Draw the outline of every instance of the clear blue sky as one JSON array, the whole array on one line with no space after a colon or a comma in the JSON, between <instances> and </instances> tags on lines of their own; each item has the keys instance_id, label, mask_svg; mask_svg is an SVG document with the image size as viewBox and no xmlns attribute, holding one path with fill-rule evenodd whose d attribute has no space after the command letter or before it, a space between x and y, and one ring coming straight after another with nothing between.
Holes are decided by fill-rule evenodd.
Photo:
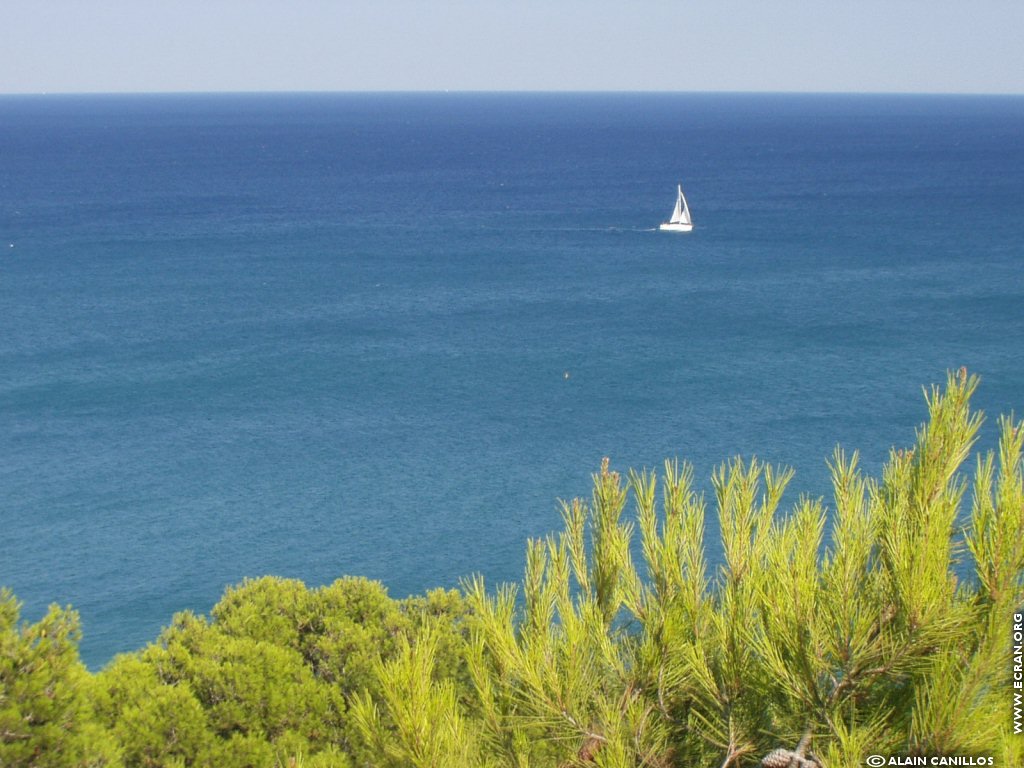
<instances>
[{"instance_id":1,"label":"clear blue sky","mask_svg":"<svg viewBox=\"0 0 1024 768\"><path fill-rule=\"evenodd\" d=\"M579 90L786 91L1024 93L1024 0L701 0L291 0L3 0L0 9L0 93L77 92L364 90Z\"/></svg>"}]
</instances>

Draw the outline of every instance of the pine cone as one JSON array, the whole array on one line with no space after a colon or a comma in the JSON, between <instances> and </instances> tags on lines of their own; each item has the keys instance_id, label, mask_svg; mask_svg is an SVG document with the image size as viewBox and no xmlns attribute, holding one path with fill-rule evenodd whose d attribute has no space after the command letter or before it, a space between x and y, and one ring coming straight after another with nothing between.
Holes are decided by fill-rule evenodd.
<instances>
[{"instance_id":1,"label":"pine cone","mask_svg":"<svg viewBox=\"0 0 1024 768\"><path fill-rule=\"evenodd\" d=\"M819 764L816 760L804 757L794 751L779 748L774 750L764 757L761 762L762 768L820 768Z\"/></svg>"},{"instance_id":2,"label":"pine cone","mask_svg":"<svg viewBox=\"0 0 1024 768\"><path fill-rule=\"evenodd\" d=\"M589 737L584 743L578 752L578 759L582 762L594 762L598 752L603 744L597 738Z\"/></svg>"},{"instance_id":3,"label":"pine cone","mask_svg":"<svg viewBox=\"0 0 1024 768\"><path fill-rule=\"evenodd\" d=\"M570 766L578 765L581 763L591 763L596 762L596 755L602 745L602 741L598 738L594 736L588 736L578 751L575 759L560 764L558 768L570 768Z\"/></svg>"},{"instance_id":4,"label":"pine cone","mask_svg":"<svg viewBox=\"0 0 1024 768\"><path fill-rule=\"evenodd\" d=\"M762 759L761 764L762 768L789 768L792 758L799 757L793 752L781 748L772 751Z\"/></svg>"}]
</instances>

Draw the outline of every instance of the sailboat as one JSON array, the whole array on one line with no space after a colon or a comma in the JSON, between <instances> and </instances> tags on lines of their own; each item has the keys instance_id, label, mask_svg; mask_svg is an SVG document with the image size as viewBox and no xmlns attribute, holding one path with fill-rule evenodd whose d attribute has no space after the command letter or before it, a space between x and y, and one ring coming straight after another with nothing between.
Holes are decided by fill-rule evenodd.
<instances>
[{"instance_id":1,"label":"sailboat","mask_svg":"<svg viewBox=\"0 0 1024 768\"><path fill-rule=\"evenodd\" d=\"M692 220L689 208L685 197L682 190L681 185L678 185L678 197L671 217L668 222L663 223L659 226L659 230L663 231L682 232L691 232L693 228Z\"/></svg>"}]
</instances>

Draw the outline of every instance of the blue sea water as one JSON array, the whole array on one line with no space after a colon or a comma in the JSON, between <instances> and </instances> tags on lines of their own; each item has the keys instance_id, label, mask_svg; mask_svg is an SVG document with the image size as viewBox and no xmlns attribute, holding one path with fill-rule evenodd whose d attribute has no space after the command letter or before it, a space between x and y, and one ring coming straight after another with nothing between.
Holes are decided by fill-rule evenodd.
<instances>
[{"instance_id":1,"label":"blue sea water","mask_svg":"<svg viewBox=\"0 0 1024 768\"><path fill-rule=\"evenodd\" d=\"M519 577L525 540L558 527L557 499L585 494L603 455L619 469L689 459L704 482L717 463L738 453L796 467L793 491L828 496L827 459L836 444L862 451L864 467L876 473L890 447L910 444L925 412L920 388L962 365L983 376L976 403L992 416L1024 407L1024 98L920 96L370 94L348 95L1 97L0 110L0 577L36 619L50 602L73 605L84 617L83 657L93 666L154 639L176 610L208 611L226 585L263 573L298 577L315 586L349 573L382 580L397 597L483 573L492 584ZM697 226L690 236L652 231L671 211L677 182L684 184ZM981 444L991 446L996 428L990 417Z\"/></svg>"}]
</instances>

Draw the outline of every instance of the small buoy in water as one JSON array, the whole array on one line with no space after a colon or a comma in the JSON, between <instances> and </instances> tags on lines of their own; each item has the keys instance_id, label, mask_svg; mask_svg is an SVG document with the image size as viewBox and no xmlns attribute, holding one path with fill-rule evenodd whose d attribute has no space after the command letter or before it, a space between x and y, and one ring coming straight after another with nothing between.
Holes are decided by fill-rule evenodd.
<instances>
[{"instance_id":1,"label":"small buoy in water","mask_svg":"<svg viewBox=\"0 0 1024 768\"><path fill-rule=\"evenodd\" d=\"M565 371L563 375L565 377L563 378L567 380L570 378L570 374L569 371Z\"/></svg>"}]
</instances>

